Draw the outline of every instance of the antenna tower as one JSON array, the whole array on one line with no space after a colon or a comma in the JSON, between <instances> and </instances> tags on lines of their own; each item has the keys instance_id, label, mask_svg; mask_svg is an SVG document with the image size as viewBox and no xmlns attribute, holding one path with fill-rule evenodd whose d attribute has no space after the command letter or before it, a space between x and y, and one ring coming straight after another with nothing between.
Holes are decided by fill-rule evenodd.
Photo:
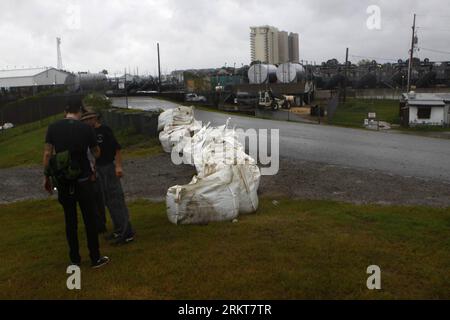
<instances>
[{"instance_id":1,"label":"antenna tower","mask_svg":"<svg viewBox=\"0 0 450 320\"><path fill-rule=\"evenodd\" d=\"M61 50L61 38L57 37L56 39L57 43L57 67L59 70L63 69L62 57Z\"/></svg>"}]
</instances>

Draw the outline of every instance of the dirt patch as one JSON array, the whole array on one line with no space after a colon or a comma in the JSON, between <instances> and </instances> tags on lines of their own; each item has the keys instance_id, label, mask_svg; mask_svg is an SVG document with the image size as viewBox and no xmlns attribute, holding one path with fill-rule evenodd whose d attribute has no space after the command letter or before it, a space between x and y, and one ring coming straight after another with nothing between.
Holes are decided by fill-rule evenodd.
<instances>
[{"instance_id":1,"label":"dirt patch","mask_svg":"<svg viewBox=\"0 0 450 320\"><path fill-rule=\"evenodd\" d=\"M261 181L260 192L261 196L276 198L286 197L298 199L317 199L343 201L354 203L365 203L409 205L420 205L440 207L450 207L450 183L407 177L396 176L373 170L357 169L312 162L292 160L285 158L280 160L280 170L277 176L264 176ZM184 165L178 166L173 165L169 155L160 155L152 157L125 161L125 176L123 180L124 189L128 199L143 198L160 201L164 200L168 188L178 184L188 184L195 173L194 167ZM42 188L42 169L37 166L27 168L13 168L0 170L0 203L47 198L46 194Z\"/></svg>"}]
</instances>

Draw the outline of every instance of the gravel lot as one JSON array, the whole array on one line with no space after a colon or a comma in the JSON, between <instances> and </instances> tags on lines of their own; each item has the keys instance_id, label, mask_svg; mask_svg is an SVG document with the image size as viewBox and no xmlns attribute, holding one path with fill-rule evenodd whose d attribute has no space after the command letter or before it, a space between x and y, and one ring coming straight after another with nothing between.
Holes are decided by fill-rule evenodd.
<instances>
[{"instance_id":1,"label":"gravel lot","mask_svg":"<svg viewBox=\"0 0 450 320\"><path fill-rule=\"evenodd\" d=\"M280 170L277 176L266 176L262 178L260 189L260 195L276 199L284 197L303 199L321 199L342 201L361 204L365 203L411 205L422 205L440 207L450 207L450 183L408 177L396 176L372 170L350 168L320 163L282 158L280 162ZM123 180L124 188L128 199L141 198L163 201L167 190L171 186L179 184L188 184L196 171L190 166L176 166L172 164L169 155L159 155L154 157L131 160L125 162L125 176ZM0 203L7 203L17 201L36 199L44 199L48 197L42 189L42 170L39 166L28 168L13 168L0 170Z\"/></svg>"}]
</instances>

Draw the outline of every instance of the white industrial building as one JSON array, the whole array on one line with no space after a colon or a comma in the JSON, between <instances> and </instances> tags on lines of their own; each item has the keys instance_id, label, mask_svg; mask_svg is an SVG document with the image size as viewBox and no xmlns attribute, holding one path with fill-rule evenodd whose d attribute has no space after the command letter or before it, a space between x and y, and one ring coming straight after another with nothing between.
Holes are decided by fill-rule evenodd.
<instances>
[{"instance_id":1,"label":"white industrial building","mask_svg":"<svg viewBox=\"0 0 450 320\"><path fill-rule=\"evenodd\" d=\"M422 125L445 126L449 126L450 114L449 116L450 108L450 93L446 94L440 93L419 93L411 92L402 94L402 97L400 102L401 112L402 124L406 126L418 126Z\"/></svg>"},{"instance_id":2,"label":"white industrial building","mask_svg":"<svg viewBox=\"0 0 450 320\"><path fill-rule=\"evenodd\" d=\"M0 89L11 91L34 88L37 89L57 86L70 85L74 84L74 75L68 72L52 68L29 68L27 69L18 69L0 70Z\"/></svg>"}]
</instances>

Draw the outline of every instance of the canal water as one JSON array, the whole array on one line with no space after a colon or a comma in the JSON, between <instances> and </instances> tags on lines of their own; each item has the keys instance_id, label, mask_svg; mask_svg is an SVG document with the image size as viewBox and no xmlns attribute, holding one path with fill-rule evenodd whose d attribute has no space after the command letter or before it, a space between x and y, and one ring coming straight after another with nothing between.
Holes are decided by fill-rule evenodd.
<instances>
[{"instance_id":1,"label":"canal water","mask_svg":"<svg viewBox=\"0 0 450 320\"><path fill-rule=\"evenodd\" d=\"M136 109L148 111L160 109L165 110L180 106L178 104L168 101L161 100L149 97L128 97L128 105L130 109ZM126 107L126 98L111 98L114 107Z\"/></svg>"}]
</instances>

